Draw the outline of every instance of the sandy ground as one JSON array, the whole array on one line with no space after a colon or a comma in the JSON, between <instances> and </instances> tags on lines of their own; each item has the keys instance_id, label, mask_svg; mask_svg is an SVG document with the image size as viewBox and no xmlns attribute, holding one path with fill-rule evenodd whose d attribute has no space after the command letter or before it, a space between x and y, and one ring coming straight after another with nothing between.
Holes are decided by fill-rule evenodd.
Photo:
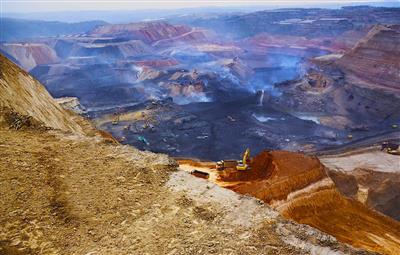
<instances>
[{"instance_id":1,"label":"sandy ground","mask_svg":"<svg viewBox=\"0 0 400 255\"><path fill-rule=\"evenodd\" d=\"M400 173L400 156L396 155L392 155L381 151L377 148L370 148L372 149L357 152L350 154L344 154L329 156L325 156L319 157L322 163L329 168L333 170L352 171L358 168L366 169L370 169L375 171L386 172L395 172Z\"/></svg>"},{"instance_id":2,"label":"sandy ground","mask_svg":"<svg viewBox=\"0 0 400 255\"><path fill-rule=\"evenodd\" d=\"M258 205L255 200L240 200L237 194L221 189L213 194L229 195L225 200L204 198L200 200L195 200L186 194L185 190L171 189L169 176L174 167L169 166L170 162L168 156L142 152L127 146L117 146L106 144L87 137L49 132L0 130L0 254L190 254L308 254L307 249L298 249L284 242L278 232L276 222L267 219L276 217L276 213L262 205ZM202 183L198 188L207 189L207 184ZM201 180L189 175L188 179ZM233 196L236 202L229 200Z\"/></svg>"},{"instance_id":3,"label":"sandy ground","mask_svg":"<svg viewBox=\"0 0 400 255\"><path fill-rule=\"evenodd\" d=\"M286 217L301 223L310 225L334 236L340 240L358 247L387 254L396 254L399 247L400 226L397 222L374 211L354 200L346 198L336 189L335 184L329 177L318 174L325 169L317 159L291 154L287 152L274 152L274 160L272 165L277 165L274 174L269 179L265 176L259 175L258 170L262 166L262 160L259 155L253 158L252 170L245 175L239 175L233 172L230 174L223 172L217 178L218 173L204 162L200 163L196 161L192 163L188 160L179 160L180 168L188 173L195 169L211 174L209 180L210 187L217 185L231 189L241 194L248 194L263 200ZM388 194L377 194L385 198L378 201L382 202L392 198L389 191ZM376 238L381 235L380 239Z\"/></svg>"},{"instance_id":4,"label":"sandy ground","mask_svg":"<svg viewBox=\"0 0 400 255\"><path fill-rule=\"evenodd\" d=\"M101 139L49 131L12 131L0 128L0 254L177 254L364 254L369 254L339 243L332 237L307 226L301 225L282 219L277 212L256 199L240 195L182 171L177 171L173 161L165 155L139 151L131 147L104 143Z\"/></svg>"}]
</instances>

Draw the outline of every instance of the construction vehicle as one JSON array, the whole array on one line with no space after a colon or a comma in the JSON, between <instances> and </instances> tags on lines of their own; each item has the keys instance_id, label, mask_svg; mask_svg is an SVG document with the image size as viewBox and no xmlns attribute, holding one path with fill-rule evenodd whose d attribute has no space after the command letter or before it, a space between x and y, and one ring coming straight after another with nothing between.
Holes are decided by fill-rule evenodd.
<instances>
[{"instance_id":1,"label":"construction vehicle","mask_svg":"<svg viewBox=\"0 0 400 255\"><path fill-rule=\"evenodd\" d=\"M250 160L251 162L250 155L250 150L251 149L247 148L243 155L243 159L238 161L238 163L236 167L237 170L242 171L249 170L250 168Z\"/></svg>"},{"instance_id":2,"label":"construction vehicle","mask_svg":"<svg viewBox=\"0 0 400 255\"><path fill-rule=\"evenodd\" d=\"M237 164L238 166L238 161L236 160L221 160L216 163L216 170L220 170L219 171L223 170L227 168L236 168Z\"/></svg>"},{"instance_id":3,"label":"construction vehicle","mask_svg":"<svg viewBox=\"0 0 400 255\"><path fill-rule=\"evenodd\" d=\"M390 154L395 155L400 155L400 146L398 144L387 142L383 142L381 146L381 151L385 151Z\"/></svg>"},{"instance_id":4,"label":"construction vehicle","mask_svg":"<svg viewBox=\"0 0 400 255\"><path fill-rule=\"evenodd\" d=\"M120 115L117 113L115 113L114 116L114 118L112 122L112 125L117 125L119 123Z\"/></svg>"},{"instance_id":5,"label":"construction vehicle","mask_svg":"<svg viewBox=\"0 0 400 255\"><path fill-rule=\"evenodd\" d=\"M245 170L249 170L250 168L250 160L251 162L250 155L250 150L251 149L247 148L243 155L243 156L242 160L234 160L230 159L226 160L221 160L217 162L216 163L216 170L223 171L221 170L230 169L234 169L242 171Z\"/></svg>"},{"instance_id":6,"label":"construction vehicle","mask_svg":"<svg viewBox=\"0 0 400 255\"><path fill-rule=\"evenodd\" d=\"M147 145L148 147L150 144L144 136L139 136L137 137L138 141L139 141Z\"/></svg>"},{"instance_id":7,"label":"construction vehicle","mask_svg":"<svg viewBox=\"0 0 400 255\"><path fill-rule=\"evenodd\" d=\"M208 173L195 169L193 170L189 173L195 176L200 178L207 179L209 178L209 173Z\"/></svg>"}]
</instances>

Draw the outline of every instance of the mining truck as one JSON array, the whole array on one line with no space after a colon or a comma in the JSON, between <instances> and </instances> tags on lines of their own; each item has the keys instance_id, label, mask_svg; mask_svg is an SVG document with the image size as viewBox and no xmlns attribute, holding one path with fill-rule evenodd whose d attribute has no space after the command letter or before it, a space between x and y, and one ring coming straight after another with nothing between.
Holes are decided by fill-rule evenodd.
<instances>
[{"instance_id":1,"label":"mining truck","mask_svg":"<svg viewBox=\"0 0 400 255\"><path fill-rule=\"evenodd\" d=\"M237 164L238 166L238 162L237 160L233 160L230 159L226 160L222 160L217 162L216 165L216 169L219 170L223 170L227 168L236 168Z\"/></svg>"},{"instance_id":2,"label":"mining truck","mask_svg":"<svg viewBox=\"0 0 400 255\"><path fill-rule=\"evenodd\" d=\"M247 148L243 155L243 159L241 160L222 160L217 162L216 165L216 170L224 170L228 168L239 170L239 171L248 170L250 169L250 160L251 162L250 155L250 150L251 149Z\"/></svg>"}]
</instances>

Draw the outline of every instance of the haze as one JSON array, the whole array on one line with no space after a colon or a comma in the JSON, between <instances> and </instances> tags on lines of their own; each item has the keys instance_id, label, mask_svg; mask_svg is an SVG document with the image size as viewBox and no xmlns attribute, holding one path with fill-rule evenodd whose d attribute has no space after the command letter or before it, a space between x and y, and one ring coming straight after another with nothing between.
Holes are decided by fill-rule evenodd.
<instances>
[{"instance_id":1,"label":"haze","mask_svg":"<svg viewBox=\"0 0 400 255\"><path fill-rule=\"evenodd\" d=\"M240 0L236 1L215 1L211 0L201 1L168 0L146 1L141 0L129 1L125 0L111 1L101 1L87 0L83 1L73 0L59 0L55 1L43 0L39 1L35 0L7 0L1 1L2 9L2 13L15 12L23 13L57 11L66 11L99 10L103 11L118 10L159 9L195 8L202 7L218 7L222 8L237 7L241 7L245 6L250 7L286 7L291 6L295 7L302 6L324 6L328 5L335 6L349 5L371 3L371 1L363 0L357 0L343 1L333 0L323 1L323 4L317 0L298 1L298 0L287 1L267 0L256 0L244 1ZM394 4L399 1L390 1L378 0L373 2L373 4L385 4L389 3Z\"/></svg>"}]
</instances>

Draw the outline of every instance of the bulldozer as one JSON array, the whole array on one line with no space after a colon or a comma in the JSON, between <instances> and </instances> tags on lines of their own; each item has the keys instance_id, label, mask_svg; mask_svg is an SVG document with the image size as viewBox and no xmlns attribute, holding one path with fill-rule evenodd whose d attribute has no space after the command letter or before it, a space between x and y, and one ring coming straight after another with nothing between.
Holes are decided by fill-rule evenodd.
<instances>
[{"instance_id":1,"label":"bulldozer","mask_svg":"<svg viewBox=\"0 0 400 255\"><path fill-rule=\"evenodd\" d=\"M251 169L250 164L251 159L250 158L250 150L251 149L247 148L243 155L243 156L242 160L239 160L237 165L236 168L237 170L242 171L249 170Z\"/></svg>"}]
</instances>

